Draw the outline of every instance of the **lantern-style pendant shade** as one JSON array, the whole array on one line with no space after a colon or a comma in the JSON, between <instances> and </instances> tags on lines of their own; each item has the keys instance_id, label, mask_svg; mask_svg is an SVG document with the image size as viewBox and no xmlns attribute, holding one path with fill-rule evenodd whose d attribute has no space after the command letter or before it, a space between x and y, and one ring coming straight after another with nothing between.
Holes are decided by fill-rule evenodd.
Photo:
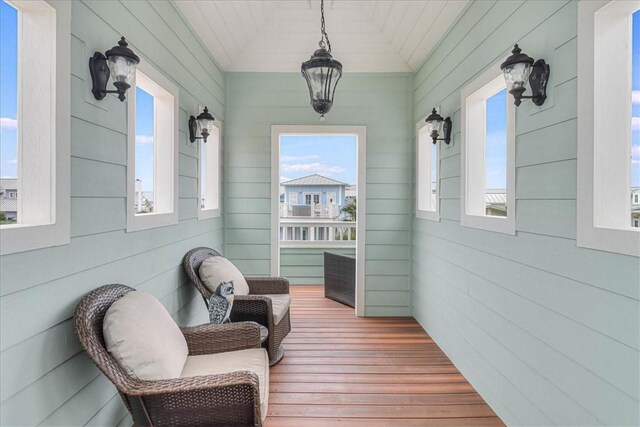
<instances>
[{"instance_id":1,"label":"lantern-style pendant shade","mask_svg":"<svg viewBox=\"0 0 640 427\"><path fill-rule=\"evenodd\" d=\"M523 53L516 43L510 56L500 66L504 76L507 89L514 97L516 106L520 105L522 99L532 99L535 105L541 106L546 99L546 88L550 72L550 68L542 58L534 62L534 59ZM524 96L528 82L531 88L532 96Z\"/></svg>"},{"instance_id":2,"label":"lantern-style pendant shade","mask_svg":"<svg viewBox=\"0 0 640 427\"><path fill-rule=\"evenodd\" d=\"M137 64L140 62L140 58L130 49L124 37L123 36L117 45L103 53L95 52L89 63L90 71L93 84L92 91L95 98L99 100L104 98L107 93L117 93L120 100L124 102L126 91L130 88L134 78ZM108 91L106 88L109 76L110 75L117 90Z\"/></svg>"},{"instance_id":3,"label":"lantern-style pendant shade","mask_svg":"<svg viewBox=\"0 0 640 427\"><path fill-rule=\"evenodd\" d=\"M337 84L342 74L342 64L338 61L333 59L330 53L325 48L320 48L314 52L313 56L307 61L302 63L301 71L308 85L311 104L315 111L322 116L329 112L333 104L334 95Z\"/></svg>"},{"instance_id":4,"label":"lantern-style pendant shade","mask_svg":"<svg viewBox=\"0 0 640 427\"><path fill-rule=\"evenodd\" d=\"M208 137L211 133L214 123L215 118L210 114L207 107L205 105L204 111L196 117L190 116L189 122L190 140L193 144L197 139L202 139L206 143ZM199 127L201 136L200 138L196 134Z\"/></svg>"}]
</instances>

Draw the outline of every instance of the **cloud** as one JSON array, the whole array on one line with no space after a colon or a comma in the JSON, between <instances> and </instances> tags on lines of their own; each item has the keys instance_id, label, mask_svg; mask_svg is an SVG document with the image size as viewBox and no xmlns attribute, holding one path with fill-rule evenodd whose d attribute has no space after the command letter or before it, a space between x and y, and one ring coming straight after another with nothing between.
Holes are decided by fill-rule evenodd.
<instances>
[{"instance_id":1,"label":"cloud","mask_svg":"<svg viewBox=\"0 0 640 427\"><path fill-rule=\"evenodd\" d=\"M283 162L298 162L308 160L317 160L321 158L321 156L319 155L306 155L298 156L288 155L284 155L286 156L281 156L280 161Z\"/></svg>"},{"instance_id":2,"label":"cloud","mask_svg":"<svg viewBox=\"0 0 640 427\"><path fill-rule=\"evenodd\" d=\"M291 178L283 176L280 176L280 183L288 181L292 180L291 179Z\"/></svg>"},{"instance_id":3,"label":"cloud","mask_svg":"<svg viewBox=\"0 0 640 427\"><path fill-rule=\"evenodd\" d=\"M640 91L632 91L632 104L640 104Z\"/></svg>"},{"instance_id":4,"label":"cloud","mask_svg":"<svg viewBox=\"0 0 640 427\"><path fill-rule=\"evenodd\" d=\"M11 159L5 162L8 164L17 164L17 159Z\"/></svg>"},{"instance_id":5,"label":"cloud","mask_svg":"<svg viewBox=\"0 0 640 427\"><path fill-rule=\"evenodd\" d=\"M3 129L16 129L17 127L17 120L12 118L6 117L0 117L0 128Z\"/></svg>"},{"instance_id":6,"label":"cloud","mask_svg":"<svg viewBox=\"0 0 640 427\"><path fill-rule=\"evenodd\" d=\"M136 135L136 143L144 144L148 144L153 143L154 139L153 135Z\"/></svg>"},{"instance_id":7,"label":"cloud","mask_svg":"<svg viewBox=\"0 0 640 427\"><path fill-rule=\"evenodd\" d=\"M311 163L304 163L286 164L282 165L282 170L286 172L305 172L310 174L314 173L322 175L331 175L341 173L346 171L346 169L340 166L323 164L319 162L313 162Z\"/></svg>"},{"instance_id":8,"label":"cloud","mask_svg":"<svg viewBox=\"0 0 640 427\"><path fill-rule=\"evenodd\" d=\"M640 131L640 117L632 117L632 131Z\"/></svg>"}]
</instances>

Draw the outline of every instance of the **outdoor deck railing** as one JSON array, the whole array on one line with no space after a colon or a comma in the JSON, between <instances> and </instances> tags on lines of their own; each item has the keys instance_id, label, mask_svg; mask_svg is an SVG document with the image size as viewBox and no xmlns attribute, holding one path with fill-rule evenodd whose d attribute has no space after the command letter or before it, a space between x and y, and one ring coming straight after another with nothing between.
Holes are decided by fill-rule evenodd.
<instances>
[{"instance_id":1,"label":"outdoor deck railing","mask_svg":"<svg viewBox=\"0 0 640 427\"><path fill-rule=\"evenodd\" d=\"M279 234L281 247L356 247L356 233L357 221L339 221L299 220L281 219Z\"/></svg>"},{"instance_id":2,"label":"outdoor deck railing","mask_svg":"<svg viewBox=\"0 0 640 427\"><path fill-rule=\"evenodd\" d=\"M315 204L307 205L280 203L280 218L292 217L325 218L337 218L340 214L340 207L334 204L332 205Z\"/></svg>"}]
</instances>

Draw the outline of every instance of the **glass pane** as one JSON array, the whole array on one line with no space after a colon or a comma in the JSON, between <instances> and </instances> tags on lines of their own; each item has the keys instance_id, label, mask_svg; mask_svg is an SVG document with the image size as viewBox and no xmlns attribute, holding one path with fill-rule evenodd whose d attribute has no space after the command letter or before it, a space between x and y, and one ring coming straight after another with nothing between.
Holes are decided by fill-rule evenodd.
<instances>
[{"instance_id":1,"label":"glass pane","mask_svg":"<svg viewBox=\"0 0 640 427\"><path fill-rule=\"evenodd\" d=\"M640 9L632 15L632 113L631 124L632 128L631 149L631 196L632 200L631 207L631 225L634 227L639 227L640 219L640 120Z\"/></svg>"},{"instance_id":2,"label":"glass pane","mask_svg":"<svg viewBox=\"0 0 640 427\"><path fill-rule=\"evenodd\" d=\"M205 210L206 204L205 197L206 193L207 183L206 177L207 165L207 144L202 140L200 140L200 170L201 200L201 204L200 208Z\"/></svg>"},{"instance_id":3,"label":"glass pane","mask_svg":"<svg viewBox=\"0 0 640 427\"><path fill-rule=\"evenodd\" d=\"M135 152L135 169L136 187L135 202L136 210L137 214L154 213L154 158L155 154L154 97L139 87L136 87L136 120L135 127L136 131Z\"/></svg>"},{"instance_id":4,"label":"glass pane","mask_svg":"<svg viewBox=\"0 0 640 427\"><path fill-rule=\"evenodd\" d=\"M485 198L486 214L492 216L507 216L507 210L506 202L507 162L507 92L506 88L486 99L486 110L485 139L486 143L485 162Z\"/></svg>"},{"instance_id":5,"label":"glass pane","mask_svg":"<svg viewBox=\"0 0 640 427\"><path fill-rule=\"evenodd\" d=\"M18 170L17 121L18 61L18 36L17 32L18 18L17 10L4 1L0 1L0 28L2 28L2 36L0 40L0 175L0 224L12 224L18 222Z\"/></svg>"}]
</instances>

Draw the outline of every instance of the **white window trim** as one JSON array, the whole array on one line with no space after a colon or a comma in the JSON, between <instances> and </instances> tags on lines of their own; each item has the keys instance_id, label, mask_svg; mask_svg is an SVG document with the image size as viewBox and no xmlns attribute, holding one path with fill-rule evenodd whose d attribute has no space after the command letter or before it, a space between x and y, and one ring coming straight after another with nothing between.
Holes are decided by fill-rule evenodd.
<instances>
[{"instance_id":1,"label":"white window trim","mask_svg":"<svg viewBox=\"0 0 640 427\"><path fill-rule=\"evenodd\" d=\"M469 133L467 121L467 98L493 82L504 84L504 80L499 68L499 64L494 64L488 68L473 81L461 90L461 214L460 221L462 226L515 235L516 204L515 199L515 105L511 102L507 102L507 177L506 200L508 209L506 217L500 217L472 214L467 213L469 191L468 172L470 157L467 152L468 145L466 140ZM483 204L484 202L484 182L483 184Z\"/></svg>"},{"instance_id":2,"label":"white window trim","mask_svg":"<svg viewBox=\"0 0 640 427\"><path fill-rule=\"evenodd\" d=\"M51 76L53 87L51 115L49 120L54 121L51 125L51 145L47 147L55 154L50 156L51 184L51 223L38 225L18 224L1 227L1 236L0 255L1 255L66 244L70 243L70 74L71 2L46 1L55 11L55 46L49 50L55 67ZM21 129L25 118L22 112L26 107L21 104L22 82L20 70L18 76L18 129ZM16 2L12 2L20 9L26 9L37 5L28 1ZM21 46L18 55L18 68L23 68L21 50L25 50L25 46ZM27 39L20 33L17 38L22 41ZM24 195L18 199L24 199L25 188L20 188ZM19 32L25 28L19 23Z\"/></svg>"},{"instance_id":3,"label":"white window trim","mask_svg":"<svg viewBox=\"0 0 640 427\"><path fill-rule=\"evenodd\" d=\"M358 179L357 200L366 201L366 126L297 125L271 125L271 132L271 263L271 275L275 276L279 275L280 266L279 211L280 166L279 162L280 156L280 136L285 135L323 134L328 135L357 135L357 175ZM365 294L366 226L366 203L359 203L356 230L357 239L356 246L356 283L355 310L357 316L365 316Z\"/></svg>"},{"instance_id":4,"label":"white window trim","mask_svg":"<svg viewBox=\"0 0 640 427\"><path fill-rule=\"evenodd\" d=\"M425 117L416 124L416 132L415 136L416 144L416 160L415 173L416 191L415 195L416 217L421 219L425 219L435 221L440 221L440 162L441 142L436 142L436 156L437 156L435 204L431 210L420 209L420 201L423 196L424 191L422 191L420 177L423 170L423 165L427 165L429 181L429 189L428 193L430 198L432 193L431 182L432 170L431 170L433 158L431 158L432 154L431 144L433 143L431 137L423 142L420 137L421 132L426 126ZM421 161L421 144L429 144L429 149L425 151L428 161Z\"/></svg>"},{"instance_id":5,"label":"white window trim","mask_svg":"<svg viewBox=\"0 0 640 427\"><path fill-rule=\"evenodd\" d=\"M136 84L134 79L131 89L127 91L128 107L128 134L127 189L127 232L132 232L178 224L178 174L179 140L178 132L179 126L179 90L177 86L160 72L150 65L148 61L142 60L136 69L173 96L173 131L171 132L173 140L172 147L173 161L171 162L173 170L168 172L171 176L170 185L172 186L170 199L173 205L171 211L162 213L153 213L137 215L135 211L135 138L136 134L135 127L136 120L135 111L135 90ZM158 197L154 195L154 204L157 203ZM158 190L158 185L154 184L154 191ZM158 122L153 124L158 127Z\"/></svg>"},{"instance_id":6,"label":"white window trim","mask_svg":"<svg viewBox=\"0 0 640 427\"><path fill-rule=\"evenodd\" d=\"M222 152L223 154L222 146L223 142L222 127L221 123L217 121L214 121L214 126L217 130L218 134L218 160L217 165L218 175L217 184L218 188L217 193L217 208L201 208L201 196L202 192L201 173L201 164L202 154L200 149L201 145L198 148L198 198L197 202L198 210L197 216L198 220L202 220L221 216L222 174ZM200 112L204 107L199 109ZM207 144L211 143L207 140ZM199 139L198 142L200 144Z\"/></svg>"},{"instance_id":7,"label":"white window trim","mask_svg":"<svg viewBox=\"0 0 640 427\"><path fill-rule=\"evenodd\" d=\"M624 165L616 169L630 168L628 153L621 153L620 158L614 158L609 143L607 149L595 151L598 140L594 124L595 110L595 91L594 87L596 80L594 47L595 43L595 13L611 1L582 1L578 2L578 73L580 77L578 81L577 166L577 246L636 256L640 256L640 232L633 229L627 221L627 227L596 226L597 220L595 210L596 194L596 156L609 152L604 159L598 157L597 162L600 166L608 159L614 162L624 161ZM636 2L627 2L628 7L637 6ZM607 123L605 128L612 130L612 123ZM628 108L631 108L631 94L629 93ZM625 201L628 206L630 201L627 196ZM609 134L608 141L614 136ZM630 207L624 211L630 213ZM627 177L628 171L623 171ZM610 66L606 73L610 73Z\"/></svg>"}]
</instances>

